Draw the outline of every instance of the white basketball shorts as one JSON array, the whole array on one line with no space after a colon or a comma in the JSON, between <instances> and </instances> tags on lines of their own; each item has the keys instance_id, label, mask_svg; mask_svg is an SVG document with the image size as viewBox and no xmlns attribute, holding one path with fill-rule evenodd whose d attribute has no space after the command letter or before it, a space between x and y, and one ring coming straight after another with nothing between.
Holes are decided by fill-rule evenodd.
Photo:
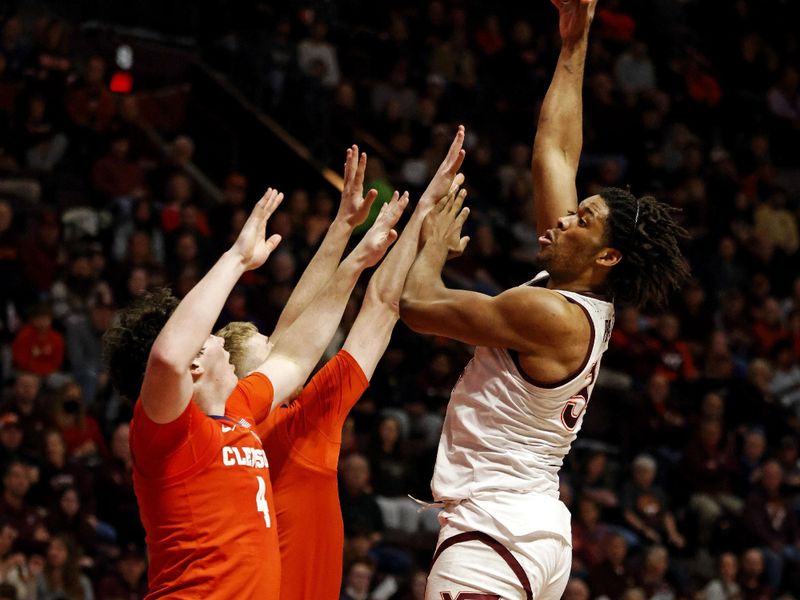
<instances>
[{"instance_id":1,"label":"white basketball shorts","mask_svg":"<svg viewBox=\"0 0 800 600\"><path fill-rule=\"evenodd\" d=\"M462 531L445 524L440 533L439 541L427 583L425 600L559 600L567 584L571 569L572 549L558 536L536 538L523 544L508 543L504 544L487 534L475 531Z\"/></svg>"}]
</instances>

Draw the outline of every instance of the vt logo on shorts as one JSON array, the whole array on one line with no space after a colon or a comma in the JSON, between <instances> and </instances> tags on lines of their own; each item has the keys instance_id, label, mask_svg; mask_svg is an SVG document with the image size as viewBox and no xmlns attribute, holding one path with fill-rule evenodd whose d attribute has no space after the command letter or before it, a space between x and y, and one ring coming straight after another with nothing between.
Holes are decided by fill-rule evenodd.
<instances>
[{"instance_id":1,"label":"vt logo on shorts","mask_svg":"<svg viewBox=\"0 0 800 600\"><path fill-rule=\"evenodd\" d=\"M454 598L450 592L442 592L440 593L442 600L500 600L501 596L494 594L489 594L477 592L459 592Z\"/></svg>"}]
</instances>

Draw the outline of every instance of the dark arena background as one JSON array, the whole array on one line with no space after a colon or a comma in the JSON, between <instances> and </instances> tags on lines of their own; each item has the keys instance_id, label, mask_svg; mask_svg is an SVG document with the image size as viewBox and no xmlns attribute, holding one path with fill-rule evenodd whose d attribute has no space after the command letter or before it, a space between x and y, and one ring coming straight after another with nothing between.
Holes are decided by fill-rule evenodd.
<instances>
[{"instance_id":1,"label":"dark arena background","mask_svg":"<svg viewBox=\"0 0 800 600\"><path fill-rule=\"evenodd\" d=\"M378 203L407 188L414 204L447 150L457 125L465 124L470 247L444 273L447 285L493 294L532 278L538 245L531 199L530 154L537 116L558 55L558 14L548 1L256 2L145 2L4 2L0 7L0 430L0 599L136 599L146 592L146 550L131 479L128 425L133 407L110 389L100 339L119 310L154 286L167 285L183 296L234 239L248 211L269 184L285 191L286 199L268 225L285 239L264 267L240 280L219 320L250 320L268 332L336 212L346 147L355 142L370 155L365 187L379 190ZM756 600L800 597L800 235L800 3L789 0L599 0L589 45L584 96L584 148L578 182L580 198L612 185L651 194L683 210L680 219L691 235L684 248L694 275L663 313L618 306L616 325L585 423L561 474L561 498L573 511L573 573L564 598ZM418 512L407 494L426 499L448 396L472 349L444 339L414 335L400 323L369 387L344 426L339 488L345 528L343 600L421 600L437 533L435 518ZM357 311L365 286L359 285L326 357L335 355ZM80 593L60 593L54 582L78 578Z\"/></svg>"}]
</instances>

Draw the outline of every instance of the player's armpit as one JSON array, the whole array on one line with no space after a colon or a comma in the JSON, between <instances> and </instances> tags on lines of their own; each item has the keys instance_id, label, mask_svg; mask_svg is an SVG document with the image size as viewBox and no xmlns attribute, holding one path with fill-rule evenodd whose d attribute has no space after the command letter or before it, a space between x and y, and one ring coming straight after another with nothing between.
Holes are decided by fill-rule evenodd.
<instances>
[{"instance_id":1,"label":"player's armpit","mask_svg":"<svg viewBox=\"0 0 800 600\"><path fill-rule=\"evenodd\" d=\"M468 344L511 349L524 354L535 353L545 347L555 345L559 339L575 335L588 337L590 326L585 317L577 316L576 307L572 305L560 294L543 288L517 287L506 291L495 297L469 291L444 289L433 299L424 301L405 298L401 304L401 317L410 328L418 332L449 337Z\"/></svg>"}]
</instances>

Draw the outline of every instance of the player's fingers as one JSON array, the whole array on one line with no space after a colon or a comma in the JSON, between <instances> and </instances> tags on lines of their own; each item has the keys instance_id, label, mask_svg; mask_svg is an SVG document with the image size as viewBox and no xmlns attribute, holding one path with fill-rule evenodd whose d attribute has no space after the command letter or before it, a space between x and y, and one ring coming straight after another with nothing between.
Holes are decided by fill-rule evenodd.
<instances>
[{"instance_id":1,"label":"player's fingers","mask_svg":"<svg viewBox=\"0 0 800 600\"><path fill-rule=\"evenodd\" d=\"M459 187L463 184L465 179L463 173L457 173L452 182L449 190L447 194L452 194L456 193Z\"/></svg>"},{"instance_id":2,"label":"player's fingers","mask_svg":"<svg viewBox=\"0 0 800 600\"><path fill-rule=\"evenodd\" d=\"M347 150L346 157L344 180L345 186L352 184L356 174L358 160L357 145L353 145Z\"/></svg>"},{"instance_id":3,"label":"player's fingers","mask_svg":"<svg viewBox=\"0 0 800 600\"><path fill-rule=\"evenodd\" d=\"M390 229L387 235L387 249L391 244L395 242L398 237L398 232L394 229Z\"/></svg>"},{"instance_id":4,"label":"player's fingers","mask_svg":"<svg viewBox=\"0 0 800 600\"><path fill-rule=\"evenodd\" d=\"M277 234L273 234L267 239L265 243L267 250L268 257L278 246L282 239L281 235Z\"/></svg>"},{"instance_id":5,"label":"player's fingers","mask_svg":"<svg viewBox=\"0 0 800 600\"><path fill-rule=\"evenodd\" d=\"M363 185L363 184L367 162L367 153L361 153L359 157L355 176L354 183L359 186ZM355 146L357 153L357 145L356 148Z\"/></svg>"},{"instance_id":6,"label":"player's fingers","mask_svg":"<svg viewBox=\"0 0 800 600\"><path fill-rule=\"evenodd\" d=\"M460 210L467 195L467 189L461 189L455 197L450 207L450 213L453 218L457 215Z\"/></svg>"},{"instance_id":7,"label":"player's fingers","mask_svg":"<svg viewBox=\"0 0 800 600\"><path fill-rule=\"evenodd\" d=\"M266 213L265 215L265 219L269 219L274 212L284 199L284 194L277 191L278 190L273 190L273 192L268 200L267 204L265 208Z\"/></svg>"},{"instance_id":8,"label":"player's fingers","mask_svg":"<svg viewBox=\"0 0 800 600\"><path fill-rule=\"evenodd\" d=\"M445 161L449 168L457 159L463 144L465 133L465 129L463 125L459 125L455 136L448 151Z\"/></svg>"},{"instance_id":9,"label":"player's fingers","mask_svg":"<svg viewBox=\"0 0 800 600\"><path fill-rule=\"evenodd\" d=\"M467 207L464 207L457 216L453 223L453 228L460 231L468 217L471 210Z\"/></svg>"},{"instance_id":10,"label":"player's fingers","mask_svg":"<svg viewBox=\"0 0 800 600\"><path fill-rule=\"evenodd\" d=\"M470 241L470 237L469 236L465 236L460 239L459 244L458 250L459 254L463 254L467 246Z\"/></svg>"}]
</instances>

